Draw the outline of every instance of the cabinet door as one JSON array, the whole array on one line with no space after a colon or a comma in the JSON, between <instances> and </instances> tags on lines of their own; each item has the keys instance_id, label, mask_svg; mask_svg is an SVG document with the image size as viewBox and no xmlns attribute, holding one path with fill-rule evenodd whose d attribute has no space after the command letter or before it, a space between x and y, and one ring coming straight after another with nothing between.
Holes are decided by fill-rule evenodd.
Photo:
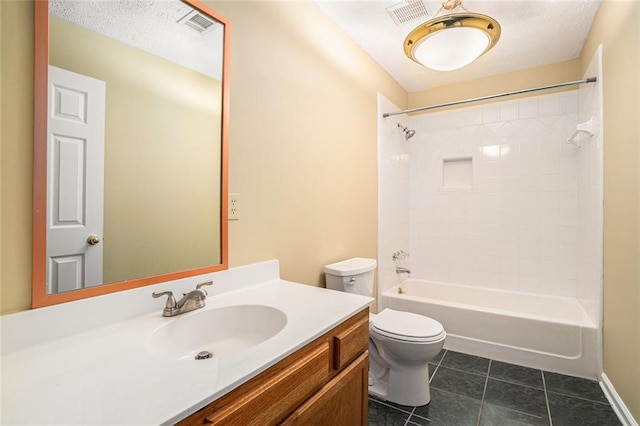
<instances>
[{"instance_id":1,"label":"cabinet door","mask_svg":"<svg viewBox=\"0 0 640 426\"><path fill-rule=\"evenodd\" d=\"M368 356L368 352L365 352L301 406L282 423L286 425L352 426L367 424Z\"/></svg>"},{"instance_id":2,"label":"cabinet door","mask_svg":"<svg viewBox=\"0 0 640 426\"><path fill-rule=\"evenodd\" d=\"M368 312L364 312L355 317L348 328L344 328L333 336L334 348L334 364L333 366L335 370L340 370L356 358L360 354L367 349L369 336L369 321Z\"/></svg>"},{"instance_id":3,"label":"cabinet door","mask_svg":"<svg viewBox=\"0 0 640 426\"><path fill-rule=\"evenodd\" d=\"M255 382L253 386L241 395L237 395L233 400L221 406L212 414L206 417L206 422L210 424L231 425L272 425L277 423L296 407L304 401L317 389L327 382L329 374L328 367L330 358L328 343L324 343L313 350L308 352L301 358L282 370L276 369L271 371Z\"/></svg>"}]
</instances>

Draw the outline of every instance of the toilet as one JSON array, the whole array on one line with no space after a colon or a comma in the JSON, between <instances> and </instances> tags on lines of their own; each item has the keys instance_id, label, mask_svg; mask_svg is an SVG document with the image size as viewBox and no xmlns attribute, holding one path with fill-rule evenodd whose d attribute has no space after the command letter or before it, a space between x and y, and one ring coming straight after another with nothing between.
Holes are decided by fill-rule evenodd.
<instances>
[{"instance_id":1,"label":"toilet","mask_svg":"<svg viewBox=\"0 0 640 426\"><path fill-rule=\"evenodd\" d=\"M369 394L394 403L409 406L420 406L430 403L428 362L436 356L443 347L446 335L442 325L434 319L422 315L385 308L377 314L370 314L369 329ZM369 296L373 296L373 276L376 265L376 259L354 258L324 266L327 288L331 289Z\"/></svg>"}]
</instances>

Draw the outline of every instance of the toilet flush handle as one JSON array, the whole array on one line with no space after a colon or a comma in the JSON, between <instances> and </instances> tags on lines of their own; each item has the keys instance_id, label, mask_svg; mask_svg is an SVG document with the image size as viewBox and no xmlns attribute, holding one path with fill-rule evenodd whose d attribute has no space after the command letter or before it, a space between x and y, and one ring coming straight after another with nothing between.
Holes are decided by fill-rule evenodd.
<instances>
[{"instance_id":1,"label":"toilet flush handle","mask_svg":"<svg viewBox=\"0 0 640 426\"><path fill-rule=\"evenodd\" d=\"M350 286L351 285L354 285L356 283L356 279L355 277L351 277L349 281Z\"/></svg>"}]
</instances>

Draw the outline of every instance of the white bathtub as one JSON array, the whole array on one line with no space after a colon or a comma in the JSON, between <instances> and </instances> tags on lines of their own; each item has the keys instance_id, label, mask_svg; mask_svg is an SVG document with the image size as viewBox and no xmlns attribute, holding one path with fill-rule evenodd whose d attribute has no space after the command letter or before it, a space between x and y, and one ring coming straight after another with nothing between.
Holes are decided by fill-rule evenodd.
<instances>
[{"instance_id":1,"label":"white bathtub","mask_svg":"<svg viewBox=\"0 0 640 426\"><path fill-rule=\"evenodd\" d=\"M447 333L445 348L507 362L560 373L594 379L599 377L597 341L598 335L596 327L576 298L549 296L526 293L520 293L412 279L408 279L401 284L405 294L399 294L397 285L381 295L381 306L420 314L431 317L442 323Z\"/></svg>"}]
</instances>

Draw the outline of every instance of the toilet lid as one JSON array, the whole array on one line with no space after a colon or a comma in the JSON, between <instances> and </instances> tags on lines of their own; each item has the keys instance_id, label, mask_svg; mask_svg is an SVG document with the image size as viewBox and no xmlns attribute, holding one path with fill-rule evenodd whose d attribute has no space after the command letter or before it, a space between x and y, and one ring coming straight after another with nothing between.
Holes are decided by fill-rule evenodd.
<instances>
[{"instance_id":1,"label":"toilet lid","mask_svg":"<svg viewBox=\"0 0 640 426\"><path fill-rule=\"evenodd\" d=\"M431 318L413 313L393 310L387 308L372 318L371 322L373 331L388 337L404 340L426 342L439 340L445 336L443 326L437 321Z\"/></svg>"}]
</instances>

